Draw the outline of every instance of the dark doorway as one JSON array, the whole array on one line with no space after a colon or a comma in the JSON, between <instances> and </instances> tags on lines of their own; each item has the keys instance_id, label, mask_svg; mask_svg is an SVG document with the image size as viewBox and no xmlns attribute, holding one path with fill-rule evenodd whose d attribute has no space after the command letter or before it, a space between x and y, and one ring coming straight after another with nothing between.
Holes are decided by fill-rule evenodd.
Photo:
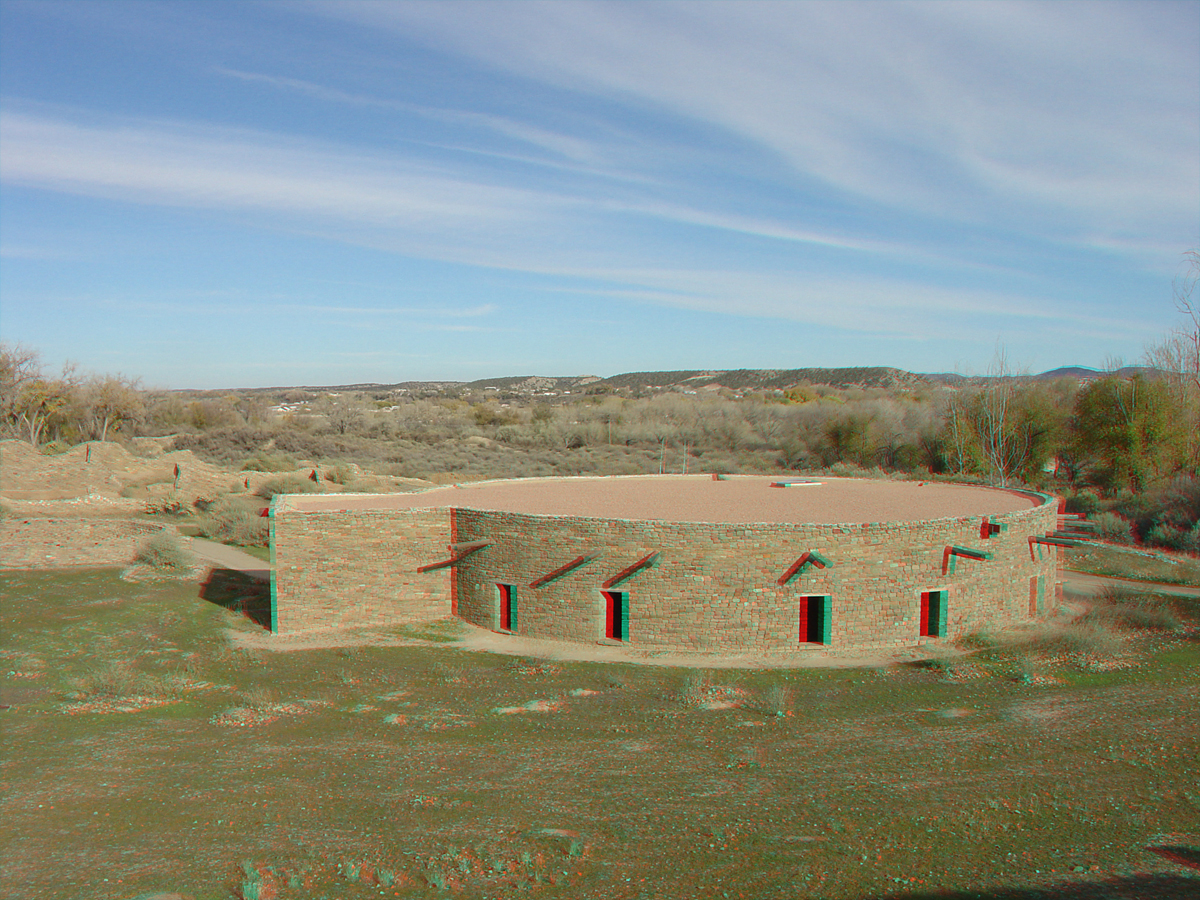
<instances>
[{"instance_id":1,"label":"dark doorway","mask_svg":"<svg viewBox=\"0 0 1200 900\"><path fill-rule=\"evenodd\" d=\"M921 598L920 621L920 636L941 637L946 636L946 632L948 597L948 591L941 590L922 591Z\"/></svg>"},{"instance_id":2,"label":"dark doorway","mask_svg":"<svg viewBox=\"0 0 1200 900\"><path fill-rule=\"evenodd\" d=\"M799 614L799 639L801 643L829 644L831 637L831 597L826 594L800 597Z\"/></svg>"},{"instance_id":3,"label":"dark doorway","mask_svg":"<svg viewBox=\"0 0 1200 900\"><path fill-rule=\"evenodd\" d=\"M517 618L517 598L515 585L498 583L496 586L499 594L499 614L498 618L500 631L516 632Z\"/></svg>"},{"instance_id":4,"label":"dark doorway","mask_svg":"<svg viewBox=\"0 0 1200 900\"><path fill-rule=\"evenodd\" d=\"M614 591L603 591L606 609L605 636L613 640L628 641L628 592Z\"/></svg>"}]
</instances>

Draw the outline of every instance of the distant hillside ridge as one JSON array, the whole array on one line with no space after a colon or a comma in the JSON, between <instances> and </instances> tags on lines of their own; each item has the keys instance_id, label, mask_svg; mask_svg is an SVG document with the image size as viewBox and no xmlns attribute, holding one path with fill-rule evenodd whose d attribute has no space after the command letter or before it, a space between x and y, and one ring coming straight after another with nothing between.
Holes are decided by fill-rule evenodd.
<instances>
[{"instance_id":1,"label":"distant hillside ridge","mask_svg":"<svg viewBox=\"0 0 1200 900\"><path fill-rule=\"evenodd\" d=\"M789 390L805 384L842 388L878 388L901 392L940 387L959 388L978 387L994 380L988 374L916 373L894 367L865 366L824 368L647 371L624 373L604 378L594 375L559 376L515 375L464 381L409 381L394 383L362 383L324 386L302 386L238 389L235 394L277 394L288 390L316 394L364 393L424 395L428 396L465 391L491 391L514 395L556 395L586 393L619 393L641 395L663 392L688 392L728 390L739 394ZM1065 366L1037 374L1016 373L1006 377L1018 382L1040 382L1068 378L1084 383L1113 374L1126 379L1138 374L1150 378L1162 373L1152 367L1128 366L1112 371L1080 366ZM177 389L165 392L195 397L220 397L230 394L230 389L195 390Z\"/></svg>"},{"instance_id":2,"label":"distant hillside ridge","mask_svg":"<svg viewBox=\"0 0 1200 900\"><path fill-rule=\"evenodd\" d=\"M893 367L848 367L844 368L754 369L722 370L691 370L627 373L598 380L592 387L631 391L636 393L666 390L694 390L723 388L735 391L787 390L803 384L826 385L837 387L878 387L897 390L910 390L929 385L929 381L922 376Z\"/></svg>"},{"instance_id":3,"label":"distant hillside ridge","mask_svg":"<svg viewBox=\"0 0 1200 900\"><path fill-rule=\"evenodd\" d=\"M462 387L473 390L485 390L492 389L514 393L526 393L530 394L572 391L602 380L597 376L592 375L582 376L550 376L522 375L483 379L465 383Z\"/></svg>"},{"instance_id":4,"label":"distant hillside ridge","mask_svg":"<svg viewBox=\"0 0 1200 900\"><path fill-rule=\"evenodd\" d=\"M1138 366L1125 366L1115 370L1102 370L1081 366L1066 366L1036 374L1014 373L1007 377L1019 382L1045 382L1068 378L1084 383L1112 375L1125 379L1138 375L1152 377L1161 373L1152 367ZM953 387L975 386L984 384L994 379L990 375L965 375L958 373L927 373L922 377L935 384Z\"/></svg>"}]
</instances>

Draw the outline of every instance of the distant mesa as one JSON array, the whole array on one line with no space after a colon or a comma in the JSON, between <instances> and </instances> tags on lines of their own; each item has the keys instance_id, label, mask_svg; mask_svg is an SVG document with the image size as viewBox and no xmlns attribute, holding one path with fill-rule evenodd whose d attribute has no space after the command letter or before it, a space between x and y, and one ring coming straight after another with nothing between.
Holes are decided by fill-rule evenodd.
<instances>
[{"instance_id":1,"label":"distant mesa","mask_svg":"<svg viewBox=\"0 0 1200 900\"><path fill-rule=\"evenodd\" d=\"M365 383L330 386L293 386L295 390L328 392L379 391L426 395L455 391L483 391L531 396L617 393L634 396L668 392L695 393L725 390L736 394L782 392L806 385L823 385L838 388L876 388L898 392L919 390L935 386L959 387L987 383L989 376L952 373L915 373L894 367L865 366L861 367L774 369L695 370L631 372L603 378L595 375L567 376L518 375L468 381L409 381L390 384ZM1037 374L1017 374L1010 377L1017 381L1049 381L1065 378L1087 381L1103 377L1110 372L1079 366L1065 366ZM1136 374L1153 375L1153 368L1129 366L1118 369L1114 374L1126 378ZM282 390L282 387L250 389L248 393Z\"/></svg>"}]
</instances>

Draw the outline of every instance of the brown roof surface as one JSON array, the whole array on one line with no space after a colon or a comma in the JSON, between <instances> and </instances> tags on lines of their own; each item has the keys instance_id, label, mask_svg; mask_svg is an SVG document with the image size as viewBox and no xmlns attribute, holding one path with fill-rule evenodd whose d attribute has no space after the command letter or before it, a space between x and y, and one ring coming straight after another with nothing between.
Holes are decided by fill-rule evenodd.
<instances>
[{"instance_id":1,"label":"brown roof surface","mask_svg":"<svg viewBox=\"0 0 1200 900\"><path fill-rule=\"evenodd\" d=\"M727 480L715 481L709 476L655 476L550 478L481 482L395 495L294 495L277 499L277 509L297 511L399 509L458 507L535 514L641 520L744 523L869 523L999 514L1031 508L1039 503L1031 496L1005 490L954 484L836 478L794 479L731 475ZM813 481L817 483L781 488L771 486L773 481Z\"/></svg>"}]
</instances>

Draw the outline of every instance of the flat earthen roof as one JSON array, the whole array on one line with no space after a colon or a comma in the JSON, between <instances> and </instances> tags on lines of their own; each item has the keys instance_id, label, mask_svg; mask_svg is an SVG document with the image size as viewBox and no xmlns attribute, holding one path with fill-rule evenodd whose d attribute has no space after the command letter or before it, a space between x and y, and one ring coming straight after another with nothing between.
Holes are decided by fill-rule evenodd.
<instances>
[{"instance_id":1,"label":"flat earthen roof","mask_svg":"<svg viewBox=\"0 0 1200 900\"><path fill-rule=\"evenodd\" d=\"M652 476L543 478L482 482L436 488L416 493L381 495L292 495L276 498L276 509L302 512L419 509L455 507L545 515L713 523L883 523L1009 513L1034 507L1040 503L1032 496L1006 490L956 484L838 478L734 476L718 481L709 476L658 475ZM772 487L772 482L818 482L786 487Z\"/></svg>"}]
</instances>

